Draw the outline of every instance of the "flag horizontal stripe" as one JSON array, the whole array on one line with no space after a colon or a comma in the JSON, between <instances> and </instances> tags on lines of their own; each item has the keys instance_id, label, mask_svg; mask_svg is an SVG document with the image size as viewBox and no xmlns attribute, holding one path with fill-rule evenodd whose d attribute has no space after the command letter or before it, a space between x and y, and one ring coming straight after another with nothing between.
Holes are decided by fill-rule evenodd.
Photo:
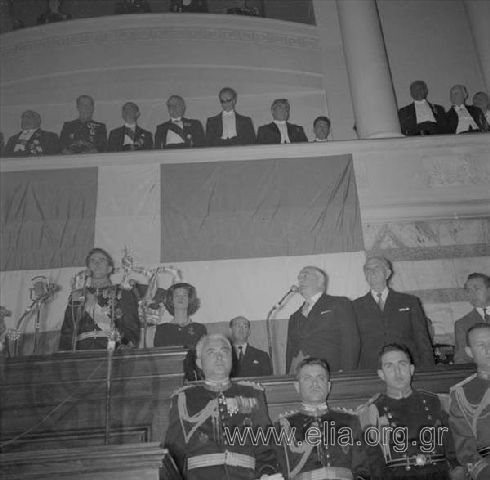
<instances>
[{"instance_id":1,"label":"flag horizontal stripe","mask_svg":"<svg viewBox=\"0 0 490 480\"><path fill-rule=\"evenodd\" d=\"M363 252L287 257L280 257L202 262L187 262L173 264L183 272L184 280L194 285L201 300L201 307L193 317L194 321L206 323L229 321L234 316L243 315L253 321L265 319L269 310L297 280L296 276L301 268L306 265L315 265L326 270L329 276L329 292L334 295L343 295L353 298L363 293L365 289L362 268L365 257ZM83 266L77 268L0 272L0 281L2 288L0 294L0 304L13 311L13 316L6 319L7 326L12 329L23 311L30 303L29 290L32 278L38 275L44 275L62 288L43 311L41 326L42 331L57 330L61 328L64 312L71 287L71 279ZM295 295L278 316L286 319L301 303L300 295ZM161 288L168 288L172 279L167 275L162 275L159 279ZM33 331L33 326L30 322L27 327L27 331ZM113 281L117 284L119 276L114 274ZM142 281L142 277L135 276L135 280ZM167 312L165 320L171 320Z\"/></svg>"},{"instance_id":2,"label":"flag horizontal stripe","mask_svg":"<svg viewBox=\"0 0 490 480\"><path fill-rule=\"evenodd\" d=\"M0 270L26 270L64 267L81 264L88 250L94 246L95 214L97 199L97 168L81 168L46 171L10 172L2 174L0 178L0 200L1 210L0 233Z\"/></svg>"},{"instance_id":3,"label":"flag horizontal stripe","mask_svg":"<svg viewBox=\"0 0 490 480\"><path fill-rule=\"evenodd\" d=\"M316 254L361 251L363 247L360 212L351 155L330 157L303 158L174 165L162 165L161 172L162 203L161 210L162 234L161 259L168 262L183 261L197 261Z\"/></svg>"}]
</instances>

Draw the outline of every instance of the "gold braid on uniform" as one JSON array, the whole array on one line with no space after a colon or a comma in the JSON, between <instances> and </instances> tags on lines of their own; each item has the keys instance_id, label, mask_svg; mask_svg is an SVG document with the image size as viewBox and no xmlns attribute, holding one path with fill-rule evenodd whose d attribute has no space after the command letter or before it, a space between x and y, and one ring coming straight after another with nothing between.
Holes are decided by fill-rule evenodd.
<instances>
[{"instance_id":1,"label":"gold braid on uniform","mask_svg":"<svg viewBox=\"0 0 490 480\"><path fill-rule=\"evenodd\" d=\"M290 478L293 478L300 473L302 469L306 463L309 457L313 450L313 445L308 444L308 442L304 441L300 444L295 443L294 438L291 444L285 445L285 449L289 447L292 453L301 454L302 456L300 460L294 469L290 473ZM291 430L290 424L286 417L281 417L279 420L282 428L289 434ZM288 457L286 451L286 460Z\"/></svg>"},{"instance_id":2,"label":"gold braid on uniform","mask_svg":"<svg viewBox=\"0 0 490 480\"><path fill-rule=\"evenodd\" d=\"M490 389L486 392L481 401L477 404L470 403L465 396L463 388L456 388L454 391L456 399L461 410L467 421L471 426L473 435L477 438L477 423L479 419L484 418L490 415L490 410L484 415L482 415L483 410L490 404Z\"/></svg>"},{"instance_id":3,"label":"gold braid on uniform","mask_svg":"<svg viewBox=\"0 0 490 480\"><path fill-rule=\"evenodd\" d=\"M218 419L218 404L216 399L209 401L206 407L191 417L188 412L185 392L183 391L178 394L178 404L179 416L184 436L185 443L187 444L189 440L195 432L209 417L213 417L213 425L216 426ZM186 430L183 421L194 424L187 435Z\"/></svg>"}]
</instances>

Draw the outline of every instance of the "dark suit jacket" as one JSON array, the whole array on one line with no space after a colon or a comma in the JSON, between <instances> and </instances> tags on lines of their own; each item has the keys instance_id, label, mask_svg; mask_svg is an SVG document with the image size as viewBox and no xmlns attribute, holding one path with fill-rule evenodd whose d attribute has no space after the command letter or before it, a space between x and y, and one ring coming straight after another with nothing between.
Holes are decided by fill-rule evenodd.
<instances>
[{"instance_id":1,"label":"dark suit jacket","mask_svg":"<svg viewBox=\"0 0 490 480\"><path fill-rule=\"evenodd\" d=\"M166 139L169 128L172 123L170 120L159 125L156 128L154 149L179 148L201 147L206 145L205 136L203 127L200 121L192 119L182 118L183 126L183 133L182 133L185 143L180 145L166 145Z\"/></svg>"},{"instance_id":2,"label":"dark suit jacket","mask_svg":"<svg viewBox=\"0 0 490 480\"><path fill-rule=\"evenodd\" d=\"M257 135L257 144L281 144L281 137L279 129L275 123L271 122L270 124L264 125L259 127ZM308 140L304 132L303 127L287 122L287 129L289 138L291 143L296 143L307 142Z\"/></svg>"},{"instance_id":3,"label":"dark suit jacket","mask_svg":"<svg viewBox=\"0 0 490 480\"><path fill-rule=\"evenodd\" d=\"M23 151L14 152L15 147L22 132L19 133L10 137L5 148L4 155L7 156L20 156L43 155L55 155L60 153L61 149L59 139L55 133L42 130L43 129L37 129L33 134L25 146L25 150Z\"/></svg>"},{"instance_id":4,"label":"dark suit jacket","mask_svg":"<svg viewBox=\"0 0 490 480\"><path fill-rule=\"evenodd\" d=\"M450 133L455 133L459 122L459 117L452 105L446 114L446 119L448 131ZM483 122L484 118L483 113L480 108L470 105L465 105L468 111L474 120L477 125L479 130L483 130Z\"/></svg>"},{"instance_id":5,"label":"dark suit jacket","mask_svg":"<svg viewBox=\"0 0 490 480\"><path fill-rule=\"evenodd\" d=\"M417 297L389 289L383 312L382 313L370 292L354 301L354 308L357 319L361 345L359 369L377 370L377 356L380 349L386 344L395 342L406 345L412 353L416 366L428 367L434 365L434 360L432 346L428 331L428 323Z\"/></svg>"},{"instance_id":6,"label":"dark suit jacket","mask_svg":"<svg viewBox=\"0 0 490 480\"><path fill-rule=\"evenodd\" d=\"M98 152L105 152L107 149L107 129L105 124L92 120L86 123L82 123L79 119L64 123L60 136L60 141L62 149L67 149L74 153L82 153L85 151L83 146L79 152L80 147L75 144L80 140L92 144ZM92 128L92 131L87 125L90 124Z\"/></svg>"},{"instance_id":7,"label":"dark suit jacket","mask_svg":"<svg viewBox=\"0 0 490 480\"><path fill-rule=\"evenodd\" d=\"M125 129L125 125L111 131L109 135L108 146L108 152L116 152L128 150L151 150L153 147L153 138L151 132L145 130L138 126L136 126L135 132L134 145L129 145L123 146Z\"/></svg>"},{"instance_id":8,"label":"dark suit jacket","mask_svg":"<svg viewBox=\"0 0 490 480\"><path fill-rule=\"evenodd\" d=\"M467 344L466 339L466 334L469 328L478 323L484 322L482 317L474 308L470 312L460 319L455 322L455 346L454 363L458 364L465 363L471 363L474 361L465 353L465 348Z\"/></svg>"},{"instance_id":9,"label":"dark suit jacket","mask_svg":"<svg viewBox=\"0 0 490 480\"><path fill-rule=\"evenodd\" d=\"M242 361L240 366L239 365L235 346L232 350L232 368L231 377L255 377L272 375L272 366L270 357L267 353L248 344L247 345Z\"/></svg>"},{"instance_id":10,"label":"dark suit jacket","mask_svg":"<svg viewBox=\"0 0 490 480\"><path fill-rule=\"evenodd\" d=\"M286 353L286 371L289 372L292 360L301 350L305 356L319 357L327 360L332 371L342 370L351 370L357 367L359 356L359 336L352 304L346 297L336 297L322 294L310 311L307 318L302 315L302 306L289 318Z\"/></svg>"},{"instance_id":11,"label":"dark suit jacket","mask_svg":"<svg viewBox=\"0 0 490 480\"><path fill-rule=\"evenodd\" d=\"M250 117L243 116L235 112L237 136L226 140L221 139L223 132L223 114L221 113L213 117L208 118L206 124L206 138L208 147L209 146L240 145L254 144L256 142L256 138L253 123Z\"/></svg>"},{"instance_id":12,"label":"dark suit jacket","mask_svg":"<svg viewBox=\"0 0 490 480\"><path fill-rule=\"evenodd\" d=\"M422 122L421 124L417 124L415 105L413 101L412 103L398 110L398 115L401 128L401 133L408 136L413 136L420 135L422 130L426 134L443 134L448 133L447 130L445 111L441 105L428 103L433 113L436 123L430 122Z\"/></svg>"}]
</instances>

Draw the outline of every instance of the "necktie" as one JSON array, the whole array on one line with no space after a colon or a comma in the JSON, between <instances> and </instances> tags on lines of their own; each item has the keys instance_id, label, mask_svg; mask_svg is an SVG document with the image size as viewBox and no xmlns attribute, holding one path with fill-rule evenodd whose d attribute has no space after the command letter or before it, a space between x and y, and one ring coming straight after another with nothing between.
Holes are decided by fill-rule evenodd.
<instances>
[{"instance_id":1,"label":"necktie","mask_svg":"<svg viewBox=\"0 0 490 480\"><path fill-rule=\"evenodd\" d=\"M377 302L380 309L383 313L384 307L384 302L382 298L382 293L377 293Z\"/></svg>"},{"instance_id":2,"label":"necktie","mask_svg":"<svg viewBox=\"0 0 490 480\"><path fill-rule=\"evenodd\" d=\"M238 349L239 350L238 355L238 362L239 366L241 366L243 359L243 346L239 346Z\"/></svg>"},{"instance_id":3,"label":"necktie","mask_svg":"<svg viewBox=\"0 0 490 480\"><path fill-rule=\"evenodd\" d=\"M483 310L483 317L485 322L490 322L490 318L489 309L488 307L484 307Z\"/></svg>"},{"instance_id":4,"label":"necktie","mask_svg":"<svg viewBox=\"0 0 490 480\"><path fill-rule=\"evenodd\" d=\"M307 299L304 304L302 309L302 313L306 318L308 315L312 305L311 303L311 299Z\"/></svg>"}]
</instances>

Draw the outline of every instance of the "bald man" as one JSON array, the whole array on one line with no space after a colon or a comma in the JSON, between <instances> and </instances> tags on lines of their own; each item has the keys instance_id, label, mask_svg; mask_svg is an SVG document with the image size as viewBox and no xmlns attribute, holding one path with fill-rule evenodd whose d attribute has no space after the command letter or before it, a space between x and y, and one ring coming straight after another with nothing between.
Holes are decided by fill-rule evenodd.
<instances>
[{"instance_id":1,"label":"bald man","mask_svg":"<svg viewBox=\"0 0 490 480\"><path fill-rule=\"evenodd\" d=\"M289 318L286 352L286 371L295 375L297 366L305 357L315 357L327 360L333 372L341 370L347 371L357 368L360 347L359 336L352 304L346 297L335 297L326 294L327 276L325 272L316 266L306 266L298 274L299 293L303 296L305 303Z\"/></svg>"},{"instance_id":2,"label":"bald man","mask_svg":"<svg viewBox=\"0 0 490 480\"><path fill-rule=\"evenodd\" d=\"M465 104L468 97L468 91L464 85L454 85L450 90L450 100L452 105L446 115L446 119L449 133L454 133L458 134L462 133L479 132L482 128L483 114L481 110L474 106Z\"/></svg>"},{"instance_id":3,"label":"bald man","mask_svg":"<svg viewBox=\"0 0 490 480\"><path fill-rule=\"evenodd\" d=\"M60 144L58 136L52 132L45 131L41 129L41 118L40 114L32 110L24 111L21 117L21 131L17 134L9 138L4 153L5 156L27 156L54 155L60 153Z\"/></svg>"},{"instance_id":4,"label":"bald man","mask_svg":"<svg viewBox=\"0 0 490 480\"><path fill-rule=\"evenodd\" d=\"M166 103L170 119L167 121L158 125L156 129L155 136L154 148L158 149L202 147L206 145L204 129L200 121L196 119L185 118L186 104L183 98L179 95L171 95L168 99Z\"/></svg>"}]
</instances>

